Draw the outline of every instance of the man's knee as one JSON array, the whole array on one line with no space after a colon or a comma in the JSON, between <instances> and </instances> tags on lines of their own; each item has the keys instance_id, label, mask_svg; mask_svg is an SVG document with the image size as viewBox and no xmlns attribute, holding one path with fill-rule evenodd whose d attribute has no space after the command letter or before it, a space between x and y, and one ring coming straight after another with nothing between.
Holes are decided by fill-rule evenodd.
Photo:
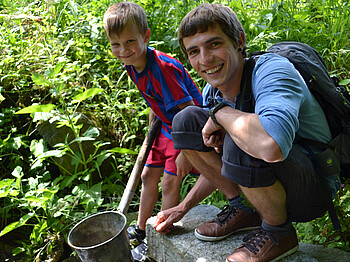
<instances>
[{"instance_id":1,"label":"man's knee","mask_svg":"<svg viewBox=\"0 0 350 262\"><path fill-rule=\"evenodd\" d=\"M208 112L202 108L201 108L197 106L188 106L175 115L173 119L172 126L172 132L200 132L200 133L208 118Z\"/></svg>"},{"instance_id":2,"label":"man's knee","mask_svg":"<svg viewBox=\"0 0 350 262\"><path fill-rule=\"evenodd\" d=\"M272 166L268 163L260 159L255 158L245 152L237 146L229 135L226 135L223 150L224 152L222 160L223 160L222 175L231 180L239 185L249 188L266 187L273 185L276 181L276 176Z\"/></svg>"},{"instance_id":3,"label":"man's knee","mask_svg":"<svg viewBox=\"0 0 350 262\"><path fill-rule=\"evenodd\" d=\"M187 149L206 152L214 150L211 148L209 148L204 145L202 137L202 129L208 119L209 115L207 111L197 106L188 106L175 115L172 124L172 130L171 134L173 139L175 149L181 149L179 150Z\"/></svg>"}]
</instances>

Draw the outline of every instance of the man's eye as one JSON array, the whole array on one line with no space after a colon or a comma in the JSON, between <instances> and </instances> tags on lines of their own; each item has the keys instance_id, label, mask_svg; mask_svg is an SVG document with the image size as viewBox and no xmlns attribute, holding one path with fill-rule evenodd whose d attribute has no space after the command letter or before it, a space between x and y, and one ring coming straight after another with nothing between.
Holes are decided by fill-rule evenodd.
<instances>
[{"instance_id":1,"label":"man's eye","mask_svg":"<svg viewBox=\"0 0 350 262\"><path fill-rule=\"evenodd\" d=\"M210 42L210 47L213 48L215 48L221 45L221 42L212 42L211 44Z\"/></svg>"},{"instance_id":2,"label":"man's eye","mask_svg":"<svg viewBox=\"0 0 350 262\"><path fill-rule=\"evenodd\" d=\"M188 50L188 55L191 56L193 56L197 54L199 52L196 50L190 50L189 52Z\"/></svg>"},{"instance_id":3,"label":"man's eye","mask_svg":"<svg viewBox=\"0 0 350 262\"><path fill-rule=\"evenodd\" d=\"M129 44L134 42L134 40L128 40L127 43Z\"/></svg>"}]
</instances>

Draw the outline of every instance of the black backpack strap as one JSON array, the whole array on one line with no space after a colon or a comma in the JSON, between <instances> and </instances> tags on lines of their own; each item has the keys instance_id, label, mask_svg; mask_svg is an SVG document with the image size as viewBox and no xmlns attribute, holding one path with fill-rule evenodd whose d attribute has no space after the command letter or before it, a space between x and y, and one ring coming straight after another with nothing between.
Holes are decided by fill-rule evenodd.
<instances>
[{"instance_id":1,"label":"black backpack strap","mask_svg":"<svg viewBox=\"0 0 350 262\"><path fill-rule=\"evenodd\" d=\"M241 102L240 100L241 107L240 109L244 112L246 112L253 113L255 108L255 102L254 97L252 91L252 73L255 66L256 62L259 57L260 56L251 56L246 62L244 68L240 87L241 97Z\"/></svg>"}]
</instances>

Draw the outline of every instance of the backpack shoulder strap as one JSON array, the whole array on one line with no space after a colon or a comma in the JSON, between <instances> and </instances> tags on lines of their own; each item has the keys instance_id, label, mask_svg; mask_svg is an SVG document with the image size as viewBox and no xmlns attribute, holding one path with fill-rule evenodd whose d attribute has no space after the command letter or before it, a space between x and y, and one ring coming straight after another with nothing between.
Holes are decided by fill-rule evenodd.
<instances>
[{"instance_id":1,"label":"backpack shoulder strap","mask_svg":"<svg viewBox=\"0 0 350 262\"><path fill-rule=\"evenodd\" d=\"M260 56L251 56L246 62L244 68L240 87L241 97L241 110L244 112L248 112L252 113L254 112L255 104L254 96L252 92L252 73L255 66L256 62L259 57Z\"/></svg>"}]
</instances>

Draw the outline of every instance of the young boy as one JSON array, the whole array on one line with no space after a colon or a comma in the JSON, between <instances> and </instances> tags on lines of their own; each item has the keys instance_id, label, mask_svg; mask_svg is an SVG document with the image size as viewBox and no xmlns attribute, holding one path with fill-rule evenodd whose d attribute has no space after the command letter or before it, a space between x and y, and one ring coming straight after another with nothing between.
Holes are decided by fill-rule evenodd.
<instances>
[{"instance_id":1,"label":"young boy","mask_svg":"<svg viewBox=\"0 0 350 262\"><path fill-rule=\"evenodd\" d=\"M145 228L147 219L151 216L158 197L158 183L163 173L161 185L162 189L162 210L175 206L179 203L179 191L182 178L191 171L192 167L185 157L178 150L174 150L171 136L172 120L175 114L188 105L202 105L202 96L199 90L181 63L177 60L165 54L147 46L150 36L150 30L148 26L146 13L140 6L132 2L120 2L110 6L104 16L104 28L115 57L125 64L126 69L129 75L150 107L149 123L154 117L158 117L162 122L162 128L154 143L141 176L142 186L138 219L136 226L127 228L131 244L140 243L145 237Z\"/></svg>"}]
</instances>

